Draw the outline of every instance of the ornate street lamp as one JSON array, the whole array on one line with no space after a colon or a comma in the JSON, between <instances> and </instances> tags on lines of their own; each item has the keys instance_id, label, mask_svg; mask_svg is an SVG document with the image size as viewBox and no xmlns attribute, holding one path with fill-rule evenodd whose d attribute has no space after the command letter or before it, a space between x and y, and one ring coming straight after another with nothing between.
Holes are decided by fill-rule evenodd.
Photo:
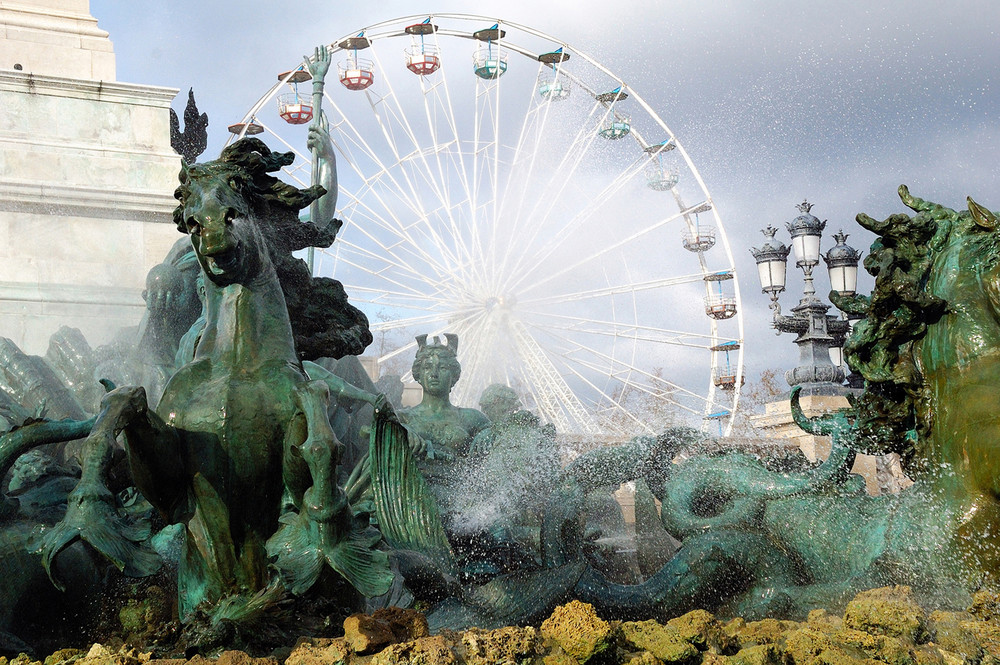
<instances>
[{"instance_id":1,"label":"ornate street lamp","mask_svg":"<svg viewBox=\"0 0 1000 665\"><path fill-rule=\"evenodd\" d=\"M824 259L827 265L832 290L843 296L854 295L856 291L858 270L861 253L846 244L847 235L842 230L833 237L838 243L828 251Z\"/></svg>"},{"instance_id":2,"label":"ornate street lamp","mask_svg":"<svg viewBox=\"0 0 1000 665\"><path fill-rule=\"evenodd\" d=\"M797 265L804 273L803 295L790 315L782 315L777 295L785 289L785 272L790 249L775 239L776 229L771 226L762 231L768 239L762 247L750 249L757 263L762 291L770 296L773 313L773 325L779 333L788 332L797 334L795 341L800 350L800 364L785 375L789 385L802 385L806 394L840 394L844 392L845 374L841 366L843 342L850 330L850 321L827 313L831 306L816 297L812 271L821 259L820 249L822 233L827 223L811 214L812 205L804 201L798 208L800 215L786 225L791 237ZM838 244L823 257L828 266L833 290L845 295L852 294L856 288L859 253L845 244L847 235L840 233L834 236Z\"/></svg>"},{"instance_id":3,"label":"ornate street lamp","mask_svg":"<svg viewBox=\"0 0 1000 665\"><path fill-rule=\"evenodd\" d=\"M850 296L856 293L858 270L858 266L861 256L860 252L846 244L847 235L841 231L833 236L837 243L824 257L827 267L832 291L841 296ZM830 347L831 359L834 365L842 367L844 363L842 338L841 345ZM846 378L850 386L859 389L863 388L863 378L853 373ZM848 329L843 338L849 335L852 328L854 319L860 318L852 315L844 315L848 322Z\"/></svg>"},{"instance_id":4,"label":"ornate street lamp","mask_svg":"<svg viewBox=\"0 0 1000 665\"><path fill-rule=\"evenodd\" d=\"M801 214L791 222L787 223L786 227L791 235L798 267L811 268L819 263L822 232L827 223L810 214L813 205L806 201L796 206Z\"/></svg>"},{"instance_id":5,"label":"ornate street lamp","mask_svg":"<svg viewBox=\"0 0 1000 665\"><path fill-rule=\"evenodd\" d=\"M769 225L762 233L769 239L759 248L750 248L756 261L763 293L770 294L773 310L777 304L778 294L785 290L786 278L787 259L790 249L774 237L778 229Z\"/></svg>"}]
</instances>

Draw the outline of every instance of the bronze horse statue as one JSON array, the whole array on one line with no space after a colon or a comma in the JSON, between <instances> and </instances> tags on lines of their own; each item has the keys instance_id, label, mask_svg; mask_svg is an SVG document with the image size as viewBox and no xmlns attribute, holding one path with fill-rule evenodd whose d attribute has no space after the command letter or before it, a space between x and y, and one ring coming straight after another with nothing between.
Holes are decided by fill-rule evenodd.
<instances>
[{"instance_id":1,"label":"bronze horse statue","mask_svg":"<svg viewBox=\"0 0 1000 665\"><path fill-rule=\"evenodd\" d=\"M355 515L335 479L343 447L333 434L327 417L328 387L323 381L310 381L299 358L272 248L291 226L303 226L296 213L325 192L321 186L300 190L269 175L289 162L290 155L273 153L258 139L245 139L228 146L217 161L182 167L175 222L189 236L205 278L205 322L191 360L171 377L156 408L150 408L143 388L122 387L108 393L89 437L81 481L70 497L66 518L46 535L43 553L47 570L58 553L78 538L86 540L128 573L146 574L157 564L137 533L116 515L101 476L120 432L124 435L125 449L135 485L168 522L186 524L179 573L179 610L182 621L201 607L216 617L237 618L281 595L282 585L298 593L311 587L328 564L365 596L384 594L392 580L385 554L372 549L379 537L364 514ZM277 577L269 566L269 558L276 558Z\"/></svg>"}]
</instances>

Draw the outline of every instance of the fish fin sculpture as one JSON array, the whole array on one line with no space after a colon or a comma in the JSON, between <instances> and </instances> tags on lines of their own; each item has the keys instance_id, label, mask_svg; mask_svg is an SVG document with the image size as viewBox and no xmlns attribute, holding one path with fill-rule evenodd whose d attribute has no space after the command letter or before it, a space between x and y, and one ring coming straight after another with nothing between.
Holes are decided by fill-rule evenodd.
<instances>
[{"instance_id":1,"label":"fish fin sculpture","mask_svg":"<svg viewBox=\"0 0 1000 665\"><path fill-rule=\"evenodd\" d=\"M396 420L391 408L386 404L376 412L370 440L370 453L373 502L380 529L387 543L394 549L413 550L431 557L445 570L453 570L454 555L444 530L438 506L410 451L407 430Z\"/></svg>"},{"instance_id":2,"label":"fish fin sculpture","mask_svg":"<svg viewBox=\"0 0 1000 665\"><path fill-rule=\"evenodd\" d=\"M55 586L61 590L65 590L63 584L54 576L53 565L55 557L77 540L84 541L110 560L116 568L129 577L144 577L159 571L163 562L148 543L152 531L148 524L133 521L118 512L114 496L102 485L78 485L67 499L67 513L63 520L45 535L41 548L43 566Z\"/></svg>"},{"instance_id":3,"label":"fish fin sculpture","mask_svg":"<svg viewBox=\"0 0 1000 665\"><path fill-rule=\"evenodd\" d=\"M282 527L267 543L268 555L275 557L275 566L282 571L285 585L295 594L303 593L314 585L327 564L345 578L358 592L367 597L377 596L389 591L394 576L389 567L387 554L373 548L381 539L380 533L370 527L367 514L363 513L349 517L340 526L348 531L338 537L337 529L311 521L304 513L288 513L281 518Z\"/></svg>"},{"instance_id":4,"label":"fish fin sculpture","mask_svg":"<svg viewBox=\"0 0 1000 665\"><path fill-rule=\"evenodd\" d=\"M268 556L276 557L275 563L290 590L296 594L303 593L315 584L324 569L324 562L346 579L356 590L366 597L378 596L388 592L394 578L386 553L375 549L382 536L371 527L366 513L354 514L343 490L336 483L336 469L340 461L344 446L335 437L327 417L329 389L324 381L312 381L296 389L296 399L300 412L289 431L291 438L305 435L302 443L295 447L308 467L313 484L304 492L300 509L297 513L288 513L280 518L282 525L266 544Z\"/></svg>"},{"instance_id":5,"label":"fish fin sculpture","mask_svg":"<svg viewBox=\"0 0 1000 665\"><path fill-rule=\"evenodd\" d=\"M102 485L77 485L68 498L66 517L44 536L42 547L42 563L54 585L61 590L65 590L64 584L54 575L53 563L56 556L77 540L83 540L109 559L120 571L131 577L141 577L153 574L161 567L162 561L146 542L150 534L148 527L130 522L119 515L111 492Z\"/></svg>"},{"instance_id":6,"label":"fish fin sculpture","mask_svg":"<svg viewBox=\"0 0 1000 665\"><path fill-rule=\"evenodd\" d=\"M145 409L145 392L139 388L122 390L106 396L101 413L93 421L86 421L91 427L83 448L87 452L80 481L67 498L67 509L65 517L43 536L40 550L43 566L55 586L64 591L63 585L53 574L53 562L57 555L77 540L83 540L109 559L117 568L128 576L141 577L155 573L163 563L149 544L149 526L120 515L114 496L106 486L103 477L114 449L120 420L137 409Z\"/></svg>"}]
</instances>

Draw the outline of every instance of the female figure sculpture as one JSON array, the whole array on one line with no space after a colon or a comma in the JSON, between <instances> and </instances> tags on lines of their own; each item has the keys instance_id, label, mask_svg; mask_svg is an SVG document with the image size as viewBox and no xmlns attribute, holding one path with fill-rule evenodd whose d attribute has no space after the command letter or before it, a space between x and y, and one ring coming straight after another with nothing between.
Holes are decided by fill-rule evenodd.
<instances>
[{"instance_id":1,"label":"female figure sculpture","mask_svg":"<svg viewBox=\"0 0 1000 665\"><path fill-rule=\"evenodd\" d=\"M451 403L450 395L462 372L457 359L458 336L453 334L445 334L446 344L441 344L436 336L431 344L427 344L427 335L416 336L418 348L412 367L413 378L424 388L421 404L398 412L400 422L407 426L412 438L420 439L412 447L418 458L422 458L420 468L431 480L447 466L468 454L472 440L478 433L489 425L489 419L481 412L475 409L458 407Z\"/></svg>"}]
</instances>

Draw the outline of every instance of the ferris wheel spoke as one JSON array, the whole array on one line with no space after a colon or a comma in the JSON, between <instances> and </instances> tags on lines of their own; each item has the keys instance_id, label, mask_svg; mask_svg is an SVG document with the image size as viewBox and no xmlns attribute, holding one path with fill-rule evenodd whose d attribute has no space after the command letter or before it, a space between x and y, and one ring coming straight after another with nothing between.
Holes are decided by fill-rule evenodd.
<instances>
[{"instance_id":1,"label":"ferris wheel spoke","mask_svg":"<svg viewBox=\"0 0 1000 665\"><path fill-rule=\"evenodd\" d=\"M357 254L365 255L381 263L386 263L416 277L426 279L425 271L429 268L439 279L449 276L443 266L438 263L437 258L418 246L414 248L394 234L389 243L358 221L358 217L371 221L378 227L385 229L384 220L375 215L370 215L366 209L351 218L351 228L356 230L373 245L371 249L362 246L358 243L342 239L338 247L348 247ZM410 258L421 262L423 269L417 267L404 257L404 253Z\"/></svg>"},{"instance_id":2,"label":"ferris wheel spoke","mask_svg":"<svg viewBox=\"0 0 1000 665\"><path fill-rule=\"evenodd\" d=\"M541 190L551 194L537 199L525 217L531 220L548 219L557 202L560 198L599 135L599 130L613 110L613 105L610 105L600 114L601 104L597 103L591 110L556 167L550 171L547 185ZM590 123L595 117L597 122Z\"/></svg>"},{"instance_id":3,"label":"ferris wheel spoke","mask_svg":"<svg viewBox=\"0 0 1000 665\"><path fill-rule=\"evenodd\" d=\"M519 300L519 304L523 307L530 306L547 305L599 298L605 298L616 295L694 283L703 282L705 278L701 273L668 278L664 278L642 282L609 286L600 288L574 292L564 292L548 296L531 299L527 298ZM536 310L531 310L546 314L547 310Z\"/></svg>"},{"instance_id":4,"label":"ferris wheel spoke","mask_svg":"<svg viewBox=\"0 0 1000 665\"><path fill-rule=\"evenodd\" d=\"M615 398L597 386L589 377L585 375L571 364L566 364L566 369L584 383L592 390L603 398L605 404L609 405L614 411L621 414L624 418L648 433L654 433L654 430L644 421L630 411L622 407ZM624 428L616 427L619 431L624 432Z\"/></svg>"},{"instance_id":5,"label":"ferris wheel spoke","mask_svg":"<svg viewBox=\"0 0 1000 665\"><path fill-rule=\"evenodd\" d=\"M594 383L592 379L580 371L570 363L567 363L565 358L558 354L556 356L563 361L561 364L565 372L575 377L606 402L617 406L615 399ZM644 429L650 429L638 417L630 413L626 413L626 417L634 421L634 423ZM588 420L593 423L593 417L597 412L591 408L581 407L586 409L589 415ZM534 381L529 381L530 385Z\"/></svg>"},{"instance_id":6,"label":"ferris wheel spoke","mask_svg":"<svg viewBox=\"0 0 1000 665\"><path fill-rule=\"evenodd\" d=\"M401 302L402 297L420 301L447 302L454 302L454 294L452 290L444 286L439 286L432 289L415 289L411 284L404 281L399 281L395 275L384 272L372 272L361 263L356 262L348 258L342 258L343 263L349 267L356 269L359 274L366 273L375 279L376 283L372 286L365 286L351 283L351 288L360 289L379 294L387 301Z\"/></svg>"},{"instance_id":7,"label":"ferris wheel spoke","mask_svg":"<svg viewBox=\"0 0 1000 665\"><path fill-rule=\"evenodd\" d=\"M548 274L531 282L527 290L531 290L548 283L584 265L589 264L608 254L639 240L661 227L681 217L683 213L679 212L660 220L645 228L632 234L617 242L606 245L561 269ZM523 274L515 286L522 285L535 270L531 270Z\"/></svg>"},{"instance_id":8,"label":"ferris wheel spoke","mask_svg":"<svg viewBox=\"0 0 1000 665\"><path fill-rule=\"evenodd\" d=\"M536 385L540 386L538 395L543 399L539 407L558 428L561 424L568 429L574 423L584 431L594 433L598 431L589 413L577 396L568 386L545 352L522 322L515 320L511 327L517 349L521 356L521 365Z\"/></svg>"},{"instance_id":9,"label":"ferris wheel spoke","mask_svg":"<svg viewBox=\"0 0 1000 665\"><path fill-rule=\"evenodd\" d=\"M442 183L448 182L441 161L441 150L438 149L437 128L431 116L428 91L422 76L421 79L422 94L429 130L435 148L433 152L437 168L438 178L431 177L434 170L427 159L426 151L419 149L420 143L397 96L391 88L391 84L386 76L387 85L390 86L391 98L395 104L394 114L402 126L408 139L414 147L413 155L423 167L415 169L425 185L431 190L438 202L438 209L442 211L450 229L452 238L462 237L459 228L452 211L453 207L450 203L446 193L442 188ZM456 248L461 255L458 259L458 266L464 275L466 266L474 264L473 257L463 243L457 243Z\"/></svg>"},{"instance_id":10,"label":"ferris wheel spoke","mask_svg":"<svg viewBox=\"0 0 1000 665\"><path fill-rule=\"evenodd\" d=\"M344 287L351 291L351 297L352 301L376 306L389 307L395 310L422 311L433 313L439 319L449 314L450 309L442 309L435 300L430 299L430 304L418 304L426 301L404 297L393 298L394 294L349 284Z\"/></svg>"},{"instance_id":11,"label":"ferris wheel spoke","mask_svg":"<svg viewBox=\"0 0 1000 665\"><path fill-rule=\"evenodd\" d=\"M711 400L702 395L643 369L625 363L592 346L584 344L577 340L571 340L563 338L561 342L563 347L570 347L558 355L569 361L579 363L593 369L598 369L608 375L622 380L621 372L634 373L644 377L653 383L661 385L665 388L687 396L694 402L707 405L711 404ZM586 360L587 356L603 361L600 365L596 364L591 360ZM536 326L528 324L533 329L537 329L544 334L544 331Z\"/></svg>"},{"instance_id":12,"label":"ferris wheel spoke","mask_svg":"<svg viewBox=\"0 0 1000 665\"><path fill-rule=\"evenodd\" d=\"M447 76L444 67L434 74L440 77L440 82L435 84L435 99L438 103L451 136L449 143L455 147L450 153L454 161L453 168L464 191L464 197L460 205L466 206L469 220L475 218L475 203L474 184L470 181L469 170L466 160L462 134L459 130ZM483 258L478 226L471 223L469 230L472 239L466 246L468 254L473 257L472 265L481 265ZM428 125L434 127L434 135L435 147L443 144L437 132L437 124L433 122L430 110L425 101L425 112L428 118ZM435 46L440 50L439 33L434 32ZM424 81L422 76L421 83L423 89ZM450 178L442 178L447 183ZM475 155L471 157L474 164Z\"/></svg>"},{"instance_id":13,"label":"ferris wheel spoke","mask_svg":"<svg viewBox=\"0 0 1000 665\"><path fill-rule=\"evenodd\" d=\"M383 75L384 84L388 90L388 94L381 97L379 103L386 111L385 116L392 116L399 125L409 144L413 146L414 154L420 156L425 167L428 167L419 148L420 143L416 137L405 113L392 86L390 77ZM407 169L399 169L419 210L421 220L428 233L440 248L451 247L440 234L434 225L427 223L428 215L422 204L422 199ZM384 120L369 89L366 94L373 113L377 119L397 164L403 164L404 160L398 149L399 143L391 133L392 124ZM385 72L378 57L378 50L373 48L373 56L380 70ZM461 259L455 256L456 267L465 264L468 257ZM433 179L426 179L434 193L439 194L433 184ZM447 208L447 203L438 195L438 200L442 207ZM391 100L392 106L385 100ZM426 168L424 174L430 169Z\"/></svg>"},{"instance_id":14,"label":"ferris wheel spoke","mask_svg":"<svg viewBox=\"0 0 1000 665\"><path fill-rule=\"evenodd\" d=\"M504 273L509 279L522 273L527 265L536 265L549 256L608 200L627 183L645 164L640 158L627 167L595 196L588 192L579 192L578 196L585 197L585 204L570 220L555 231L554 237L540 244L540 249L533 254L523 252L518 255L512 268L504 268ZM541 230L547 226L538 220L559 219L553 212L554 208L562 198L564 190L572 180L572 175L582 162L595 138L602 118L595 127L591 127L586 123L575 139L575 144L583 144L576 152L576 158L566 164L566 158L573 154L572 146L567 152L564 162L550 172L548 185L542 191L546 192L523 218L530 222L530 235L522 241L526 247L537 246ZM521 191L521 200L525 197L527 187ZM590 135L583 132L587 129L591 130ZM523 205L523 199L519 204L519 210Z\"/></svg>"},{"instance_id":15,"label":"ferris wheel spoke","mask_svg":"<svg viewBox=\"0 0 1000 665\"><path fill-rule=\"evenodd\" d=\"M365 176L364 172L358 174L365 179L366 186L376 195L379 202L388 212L401 231L406 227L395 212L395 206L387 206L375 189L373 183L387 180L391 186L391 191L413 214L419 220L426 219L420 200L411 186L410 191L414 198L405 197L405 190L398 181L396 176L373 149L369 143L358 131L335 102L327 96L333 109L339 114L341 121L336 126L341 133L352 138L352 142L370 159L377 169L378 176ZM446 268L449 272L453 272L461 261L453 255L451 248L430 225L426 225L428 234L434 245L440 252ZM343 127L349 129L349 133L345 132ZM355 159L352 164L358 164Z\"/></svg>"},{"instance_id":16,"label":"ferris wheel spoke","mask_svg":"<svg viewBox=\"0 0 1000 665\"><path fill-rule=\"evenodd\" d=\"M493 129L493 142L492 167L490 193L492 200L492 208L490 228L490 241L489 248L492 258L492 265L496 265L497 232L500 226L498 214L499 194L500 160L500 144L501 120L503 116L501 110L501 86L498 79L495 88L493 115L494 122ZM503 35L503 24L497 21L499 36L497 42L497 56L501 56L502 46L506 46Z\"/></svg>"},{"instance_id":17,"label":"ferris wheel spoke","mask_svg":"<svg viewBox=\"0 0 1000 665\"><path fill-rule=\"evenodd\" d=\"M414 222L406 226L390 212L391 221L358 196L364 197L365 191L351 196L351 202L341 211L346 215L353 210L366 217L375 224L375 229L371 230L355 221L353 227L384 249L393 253L401 262L403 253L420 261L442 279L449 278L455 275L441 260L441 252L432 252L427 248L436 249L434 240L424 235L422 225ZM385 204L378 193L373 190L369 194L385 209ZM386 238L379 234L374 233L380 229L390 235Z\"/></svg>"},{"instance_id":18,"label":"ferris wheel spoke","mask_svg":"<svg viewBox=\"0 0 1000 665\"><path fill-rule=\"evenodd\" d=\"M633 340L701 349L708 349L716 345L717 340L712 334L689 331L680 331L671 329L612 321L559 315L548 313L535 313L556 319L563 323L535 323L540 327L550 331L555 330L564 333L579 333L614 338L626 338Z\"/></svg>"},{"instance_id":19,"label":"ferris wheel spoke","mask_svg":"<svg viewBox=\"0 0 1000 665\"><path fill-rule=\"evenodd\" d=\"M417 316L394 319L390 321L382 321L374 323L370 325L371 330L375 332L384 332L397 330L437 323L441 321L442 317L442 313L437 313L421 316ZM468 310L462 314L470 314L472 310Z\"/></svg>"},{"instance_id":20,"label":"ferris wheel spoke","mask_svg":"<svg viewBox=\"0 0 1000 665\"><path fill-rule=\"evenodd\" d=\"M401 275L385 266L374 267L369 263L357 260L349 253L350 246L345 242L345 250L338 255L338 261L350 268L354 268L360 274L366 274L378 280L378 288L388 294L392 293L389 289L389 285L400 289L402 293L415 298L428 297L426 284L423 277L418 275L421 281L408 279L406 274ZM443 282L434 287L434 293L453 293ZM384 262L385 258L374 255L379 262ZM417 284L424 284L425 288L417 288Z\"/></svg>"},{"instance_id":21,"label":"ferris wheel spoke","mask_svg":"<svg viewBox=\"0 0 1000 665\"><path fill-rule=\"evenodd\" d=\"M525 253L518 257L517 262L512 269L505 271L507 275L518 275L523 272L525 266L538 266L543 264L569 239L585 225L600 208L602 204L608 200L624 187L645 165L644 160L639 159L627 167L624 171L620 173L596 196L592 198L571 218L556 231L551 239L547 239L534 254ZM526 242L527 246L532 246L539 235L538 229L543 225L536 225L533 234Z\"/></svg>"},{"instance_id":22,"label":"ferris wheel spoke","mask_svg":"<svg viewBox=\"0 0 1000 665\"><path fill-rule=\"evenodd\" d=\"M359 212L359 217L373 222L376 226L392 233L391 242L387 242L358 220L356 216L351 215L351 228L372 243L373 249L362 248L359 243L353 243L341 237L339 247L349 247L358 254L367 253L368 257L381 263L387 263L419 280L426 280L428 271L439 279L449 279L450 273L439 262L438 257L427 252L420 243L408 242L396 234L393 229L386 229L384 220L376 214L367 214L367 210ZM414 266L409 259L415 259L421 263L421 268ZM350 212L349 208L344 212Z\"/></svg>"},{"instance_id":23,"label":"ferris wheel spoke","mask_svg":"<svg viewBox=\"0 0 1000 665\"><path fill-rule=\"evenodd\" d=\"M483 244L482 253L485 257L487 251L492 257L495 253L495 235L498 225L497 213L500 161L500 103L501 77L488 80L482 79L477 81L473 124L474 133L472 158L473 166L473 220L478 219L480 215L484 216L489 227L489 235L485 243L481 237L477 240ZM498 61L501 59L503 40L498 38L495 47L491 44L489 48L495 48ZM496 263L491 259L487 259L491 265Z\"/></svg>"},{"instance_id":24,"label":"ferris wheel spoke","mask_svg":"<svg viewBox=\"0 0 1000 665\"><path fill-rule=\"evenodd\" d=\"M488 383L495 380L488 362L484 362L488 357L489 348L495 340L495 335L488 330L488 323L485 315L474 320L470 320L463 327L453 329L462 341L461 347L461 356L467 369L463 374L464 380L456 387L455 398L457 403L472 405L476 403L475 392L483 390Z\"/></svg>"},{"instance_id":25,"label":"ferris wheel spoke","mask_svg":"<svg viewBox=\"0 0 1000 665\"><path fill-rule=\"evenodd\" d=\"M619 381L621 394L630 389L640 392L652 398L670 403L673 406L696 416L702 416L705 412L704 408L700 410L687 405L674 397L674 392L678 389L675 385L661 379L665 385L663 389L657 390L651 386L618 375L613 369L610 375ZM607 368L603 365L567 354L563 356L567 362L576 364L581 367L600 372L606 372ZM631 411L620 405L620 398L615 399L602 392L601 394L609 398L609 405L631 414ZM705 398L695 393L688 393L687 396L691 397L704 402ZM655 375L642 373L649 377L656 378Z\"/></svg>"},{"instance_id":26,"label":"ferris wheel spoke","mask_svg":"<svg viewBox=\"0 0 1000 665\"><path fill-rule=\"evenodd\" d=\"M346 192L349 203L341 209L341 214L351 219L351 212L357 212L387 233L395 240L390 245L380 240L379 245L385 248L399 247L404 249L410 255L419 257L440 276L451 274L446 265L441 263L440 254L433 255L424 248L424 243L415 243L408 227L395 215L393 207L388 205L375 188L368 188L359 192ZM370 193L371 197L389 214L387 218L365 201L365 193ZM352 226L369 238L376 238L365 226L352 219ZM427 242L433 246L433 242Z\"/></svg>"},{"instance_id":27,"label":"ferris wheel spoke","mask_svg":"<svg viewBox=\"0 0 1000 665\"><path fill-rule=\"evenodd\" d=\"M503 196L504 206L501 213L503 219L511 219L514 226L510 231L501 265L506 266L509 261L510 254L516 244L512 239L521 237L521 229L526 225L522 214L528 184L533 180L538 157L543 152L540 148L540 138L545 135L545 131L548 126L548 120L555 105L552 100L541 97L534 85L530 89L529 109L524 119L511 163L511 173L524 173L516 184L512 177L507 181ZM515 197L510 195L513 187L519 184L521 189L515 210L511 211ZM554 81L558 82L562 72L562 64L553 66ZM547 65L540 63L539 72L544 71ZM527 159L526 168L522 168L522 162ZM529 149L529 137L532 142Z\"/></svg>"}]
</instances>

